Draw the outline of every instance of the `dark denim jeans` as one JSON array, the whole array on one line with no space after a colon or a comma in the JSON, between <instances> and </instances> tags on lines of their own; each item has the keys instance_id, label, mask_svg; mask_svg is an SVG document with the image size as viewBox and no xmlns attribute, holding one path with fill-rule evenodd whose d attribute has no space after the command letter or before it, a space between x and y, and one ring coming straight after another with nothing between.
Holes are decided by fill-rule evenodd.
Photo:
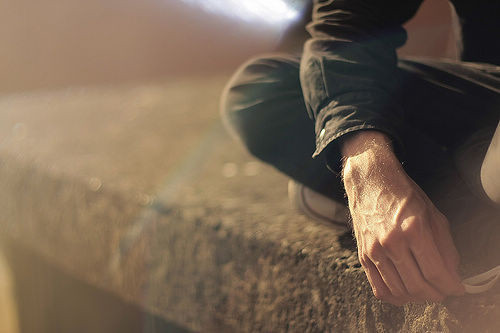
<instances>
[{"instance_id":1,"label":"dark denim jeans","mask_svg":"<svg viewBox=\"0 0 500 333\"><path fill-rule=\"evenodd\" d=\"M403 149L397 153L407 172L424 190L444 213L449 210L444 202L452 202L449 206L472 204L471 200L485 202L487 198L480 184L479 169L500 117L500 67L494 65L423 59L404 59L399 61L398 72L401 85L393 97L395 103L399 103L404 109ZM335 200L344 201L345 196L340 176L329 170L324 160L311 158L315 148L315 136L313 122L308 116L304 103L299 77L299 57L276 54L250 60L236 72L226 87L222 100L222 110L225 121L232 133L239 137L253 155L270 164L293 179Z\"/></svg>"}]
</instances>

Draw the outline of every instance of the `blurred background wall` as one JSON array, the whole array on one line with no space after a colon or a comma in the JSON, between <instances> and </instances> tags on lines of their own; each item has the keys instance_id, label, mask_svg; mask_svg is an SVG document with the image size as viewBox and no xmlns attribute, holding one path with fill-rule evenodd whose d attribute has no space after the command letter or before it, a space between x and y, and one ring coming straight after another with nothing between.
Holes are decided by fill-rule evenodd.
<instances>
[{"instance_id":1,"label":"blurred background wall","mask_svg":"<svg viewBox=\"0 0 500 333\"><path fill-rule=\"evenodd\" d=\"M42 1L21 0L2 0L0 6L0 93L74 85L82 85L156 79L182 75L219 73L233 70L237 65L252 55L272 50L278 45L283 32L292 21L292 16L274 23L258 19L258 12L249 13L246 21L242 20L242 16L231 17L232 8L219 0L49 0ZM449 7L446 0L430 0L425 3L416 20L408 25L411 35L410 41L404 49L405 53L427 55L454 56L454 49L450 39L450 22ZM290 0L294 10L299 11L303 4L301 0ZM272 8L263 6L263 10L272 15ZM222 6L230 11L224 15L220 15ZM234 0L225 0L226 3L239 3Z\"/></svg>"}]
</instances>

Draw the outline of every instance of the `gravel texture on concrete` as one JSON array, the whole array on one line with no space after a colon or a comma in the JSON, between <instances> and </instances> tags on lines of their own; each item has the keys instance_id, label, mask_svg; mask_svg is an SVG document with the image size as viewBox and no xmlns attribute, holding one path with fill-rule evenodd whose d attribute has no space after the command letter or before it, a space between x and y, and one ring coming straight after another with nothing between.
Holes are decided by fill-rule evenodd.
<instances>
[{"instance_id":1,"label":"gravel texture on concrete","mask_svg":"<svg viewBox=\"0 0 500 333\"><path fill-rule=\"evenodd\" d=\"M409 331L414 332L496 332L500 327L500 287L482 295L451 298L440 304L410 305L400 308L384 304L374 298L358 261L351 233L313 222L291 210L286 195L287 179L268 166L256 161L227 135L219 121L218 100L225 78L193 78L137 86L79 88L0 98L0 231L2 236L32 250L67 273L194 331L202 331L387 332ZM470 206L471 214L460 214L465 222L457 223L454 232L463 260L461 268L464 278L500 262L500 225L497 212Z\"/></svg>"}]
</instances>

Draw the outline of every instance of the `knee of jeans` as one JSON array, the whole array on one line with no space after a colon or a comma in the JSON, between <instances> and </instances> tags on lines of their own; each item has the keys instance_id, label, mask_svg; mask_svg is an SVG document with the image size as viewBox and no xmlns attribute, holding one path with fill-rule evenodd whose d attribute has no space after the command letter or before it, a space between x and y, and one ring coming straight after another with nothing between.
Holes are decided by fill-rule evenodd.
<instances>
[{"instance_id":1,"label":"knee of jeans","mask_svg":"<svg viewBox=\"0 0 500 333\"><path fill-rule=\"evenodd\" d=\"M273 112L270 101L286 89L292 89L300 86L298 75L298 58L282 55L272 55L254 58L241 65L225 86L221 99L221 113L225 126L232 135L240 139L251 153L258 156L265 154L270 149L269 143L263 130L269 115Z\"/></svg>"},{"instance_id":2,"label":"knee of jeans","mask_svg":"<svg viewBox=\"0 0 500 333\"><path fill-rule=\"evenodd\" d=\"M222 108L222 117L224 125L229 134L238 141L240 141L251 154L261 159L266 160L266 156L271 150L268 133L262 128L264 126L259 116L260 111L249 108L238 108L233 104L229 104Z\"/></svg>"}]
</instances>

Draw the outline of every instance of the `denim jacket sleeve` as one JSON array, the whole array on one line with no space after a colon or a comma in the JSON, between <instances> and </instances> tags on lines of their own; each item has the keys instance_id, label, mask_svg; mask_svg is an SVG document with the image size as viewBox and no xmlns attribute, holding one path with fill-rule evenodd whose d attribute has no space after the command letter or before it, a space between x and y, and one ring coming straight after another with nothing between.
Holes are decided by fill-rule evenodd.
<instances>
[{"instance_id":1,"label":"denim jacket sleeve","mask_svg":"<svg viewBox=\"0 0 500 333\"><path fill-rule=\"evenodd\" d=\"M391 96L397 87L396 77L397 61L396 48L402 46L406 41L407 35L401 25L414 15L423 0L314 0L312 20L306 28L312 37L305 43L300 70L300 77L306 106L310 116L315 121L316 145L315 157L326 152L327 164L335 171L339 171L341 158L336 139L350 132L365 129L375 129L386 133L392 138L397 149L402 150L398 132L401 128L402 114L401 108Z\"/></svg>"}]
</instances>

